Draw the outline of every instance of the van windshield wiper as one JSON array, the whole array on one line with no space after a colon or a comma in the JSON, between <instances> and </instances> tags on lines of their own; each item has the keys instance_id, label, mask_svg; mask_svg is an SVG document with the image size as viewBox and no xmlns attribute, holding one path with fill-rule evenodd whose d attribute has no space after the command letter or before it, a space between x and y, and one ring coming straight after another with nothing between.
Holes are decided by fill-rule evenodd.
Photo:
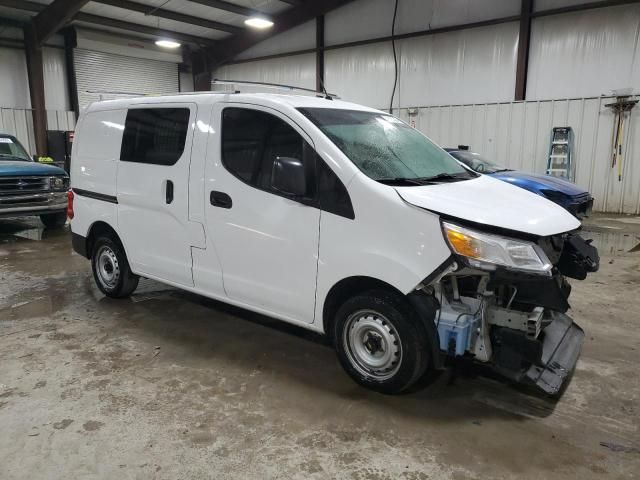
<instances>
[{"instance_id":1,"label":"van windshield wiper","mask_svg":"<svg viewBox=\"0 0 640 480\"><path fill-rule=\"evenodd\" d=\"M438 183L459 181L475 177L468 172L452 173L442 173L432 176L428 177L424 177L413 179L414 180L425 183L434 182Z\"/></svg>"},{"instance_id":2,"label":"van windshield wiper","mask_svg":"<svg viewBox=\"0 0 640 480\"><path fill-rule=\"evenodd\" d=\"M425 185L425 182L421 180L423 179L400 177L393 178L380 178L375 180L379 182L388 185L416 185L420 186Z\"/></svg>"}]
</instances>

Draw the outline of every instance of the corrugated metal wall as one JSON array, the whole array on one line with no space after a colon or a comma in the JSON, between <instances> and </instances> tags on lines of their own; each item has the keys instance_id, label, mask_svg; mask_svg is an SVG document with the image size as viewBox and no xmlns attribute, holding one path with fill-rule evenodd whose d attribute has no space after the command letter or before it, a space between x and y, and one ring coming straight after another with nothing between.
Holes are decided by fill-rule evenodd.
<instances>
[{"instance_id":1,"label":"corrugated metal wall","mask_svg":"<svg viewBox=\"0 0 640 480\"><path fill-rule=\"evenodd\" d=\"M527 86L527 99L533 100L583 96L609 95L613 89L632 88L638 93L640 86L640 4L634 4L572 13L535 19L532 24L530 55Z\"/></svg>"},{"instance_id":2,"label":"corrugated metal wall","mask_svg":"<svg viewBox=\"0 0 640 480\"><path fill-rule=\"evenodd\" d=\"M394 106L437 105L452 103L495 101L508 101L513 99L518 32L518 23L513 22L498 25L407 39L396 42L398 62L398 86L394 99ZM351 101L377 107L388 108L393 85L394 66L391 42L326 51L325 59L325 84L327 89Z\"/></svg>"},{"instance_id":3,"label":"corrugated metal wall","mask_svg":"<svg viewBox=\"0 0 640 480\"><path fill-rule=\"evenodd\" d=\"M16 136L29 152L33 154L36 152L32 112L30 109L22 109L0 108L0 132L7 133ZM47 130L75 130L75 113L71 111L53 110L47 110Z\"/></svg>"},{"instance_id":4,"label":"corrugated metal wall","mask_svg":"<svg viewBox=\"0 0 640 480\"><path fill-rule=\"evenodd\" d=\"M533 20L526 102L514 102L518 23L513 22L396 41L399 64L399 80L394 102L404 120L409 120L406 108L421 107L415 125L443 146L465 144L507 166L544 174L550 133L552 126L572 126L576 133L576 182L595 194L597 211L640 213L640 107L636 108L626 135L627 144L622 181L618 181L617 170L610 167L614 115L604 106L611 98L598 98L616 89L630 87L640 94L640 4L630 4L537 18ZM394 75L393 56L390 41L325 51L325 86L346 100L385 110L389 107ZM400 0L396 29L399 34L518 15L521 2L512 0ZM390 35L394 2L386 0L357 0L325 15L325 43L331 45ZM225 66L213 75L220 77L290 84L313 88L315 73L313 53ZM290 34L286 32L255 46L240 57L244 62L255 56L276 54L313 46L313 25L307 24ZM536 11L588 3L584 0L536 0ZM592 98L565 100L577 96ZM367 22L362 21L364 10Z\"/></svg>"},{"instance_id":5,"label":"corrugated metal wall","mask_svg":"<svg viewBox=\"0 0 640 480\"><path fill-rule=\"evenodd\" d=\"M17 108L30 108L31 106L28 82L26 58L24 50L15 48L0 48L0 107Z\"/></svg>"},{"instance_id":6,"label":"corrugated metal wall","mask_svg":"<svg viewBox=\"0 0 640 480\"><path fill-rule=\"evenodd\" d=\"M618 167L611 168L612 139L614 124L614 113L604 105L613 101L611 97L592 98L425 107L418 109L418 115L409 117L408 109L396 110L396 114L441 145L453 147L462 144L507 167L538 173L545 173L551 130L555 126L572 126L575 134L574 164L575 168L575 182L591 192L595 197L594 209L598 211L635 214L640 212L640 109L635 109L625 131L622 180L618 181Z\"/></svg>"},{"instance_id":7,"label":"corrugated metal wall","mask_svg":"<svg viewBox=\"0 0 640 480\"><path fill-rule=\"evenodd\" d=\"M253 81L283 84L306 88L315 88L315 54L305 54L254 62L225 65L214 72L213 78L240 80L245 79ZM244 88L244 91L250 91L253 89ZM264 92L264 88L255 90Z\"/></svg>"},{"instance_id":8,"label":"corrugated metal wall","mask_svg":"<svg viewBox=\"0 0 640 480\"><path fill-rule=\"evenodd\" d=\"M66 64L65 53L63 49L45 47L43 50L43 69L45 93L45 108L48 110L58 110L65 111L71 109L67 80Z\"/></svg>"}]
</instances>

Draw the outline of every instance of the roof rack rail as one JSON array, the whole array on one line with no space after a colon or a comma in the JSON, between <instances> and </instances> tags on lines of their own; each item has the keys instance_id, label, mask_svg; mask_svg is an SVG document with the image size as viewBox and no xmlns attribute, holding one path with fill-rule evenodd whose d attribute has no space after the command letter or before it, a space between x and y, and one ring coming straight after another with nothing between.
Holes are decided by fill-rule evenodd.
<instances>
[{"instance_id":1,"label":"roof rack rail","mask_svg":"<svg viewBox=\"0 0 640 480\"><path fill-rule=\"evenodd\" d=\"M335 98L340 98L335 94L330 94L325 91L321 92L311 89L289 85L272 83L251 81L220 79L213 79L211 83L213 85L237 85L256 86L270 88L275 88L293 91L301 91L311 93L318 97L323 97L329 100L333 100Z\"/></svg>"}]
</instances>

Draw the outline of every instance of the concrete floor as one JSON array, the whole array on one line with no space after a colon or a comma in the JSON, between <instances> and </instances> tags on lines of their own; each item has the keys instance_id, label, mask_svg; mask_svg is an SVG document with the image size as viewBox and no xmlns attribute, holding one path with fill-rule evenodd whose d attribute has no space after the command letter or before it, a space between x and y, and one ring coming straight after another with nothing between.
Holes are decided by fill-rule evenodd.
<instances>
[{"instance_id":1,"label":"concrete floor","mask_svg":"<svg viewBox=\"0 0 640 480\"><path fill-rule=\"evenodd\" d=\"M350 478L355 479L636 478L640 477L640 376L638 372L640 349L640 218L598 216L588 225L602 251L601 271L584 282L573 282L572 315L586 330L586 342L572 383L559 403L527 395L503 383L467 373L452 380L448 373L419 393L392 398L362 390L343 373L332 350L313 335L249 313L146 281L132 300L105 299L93 285L89 262L71 252L68 231L44 233L36 220L0 221L0 478L168 478Z\"/></svg>"}]
</instances>

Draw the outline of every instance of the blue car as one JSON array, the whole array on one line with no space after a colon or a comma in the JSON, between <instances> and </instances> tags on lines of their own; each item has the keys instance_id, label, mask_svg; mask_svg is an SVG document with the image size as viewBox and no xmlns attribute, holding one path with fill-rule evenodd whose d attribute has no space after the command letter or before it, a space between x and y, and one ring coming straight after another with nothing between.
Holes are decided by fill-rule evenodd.
<instances>
[{"instance_id":1,"label":"blue car","mask_svg":"<svg viewBox=\"0 0 640 480\"><path fill-rule=\"evenodd\" d=\"M459 161L478 173L486 174L498 179L522 188L544 197L561 206L579 219L590 216L593 204L593 198L589 192L564 179L548 175L532 174L502 167L484 158L477 153L470 151L462 145L457 148L445 148L446 151Z\"/></svg>"},{"instance_id":2,"label":"blue car","mask_svg":"<svg viewBox=\"0 0 640 480\"><path fill-rule=\"evenodd\" d=\"M46 228L60 228L66 223L67 193L69 186L69 177L63 169L50 165L42 164L34 161L16 138L10 135L0 133L0 217L39 216Z\"/></svg>"}]
</instances>

